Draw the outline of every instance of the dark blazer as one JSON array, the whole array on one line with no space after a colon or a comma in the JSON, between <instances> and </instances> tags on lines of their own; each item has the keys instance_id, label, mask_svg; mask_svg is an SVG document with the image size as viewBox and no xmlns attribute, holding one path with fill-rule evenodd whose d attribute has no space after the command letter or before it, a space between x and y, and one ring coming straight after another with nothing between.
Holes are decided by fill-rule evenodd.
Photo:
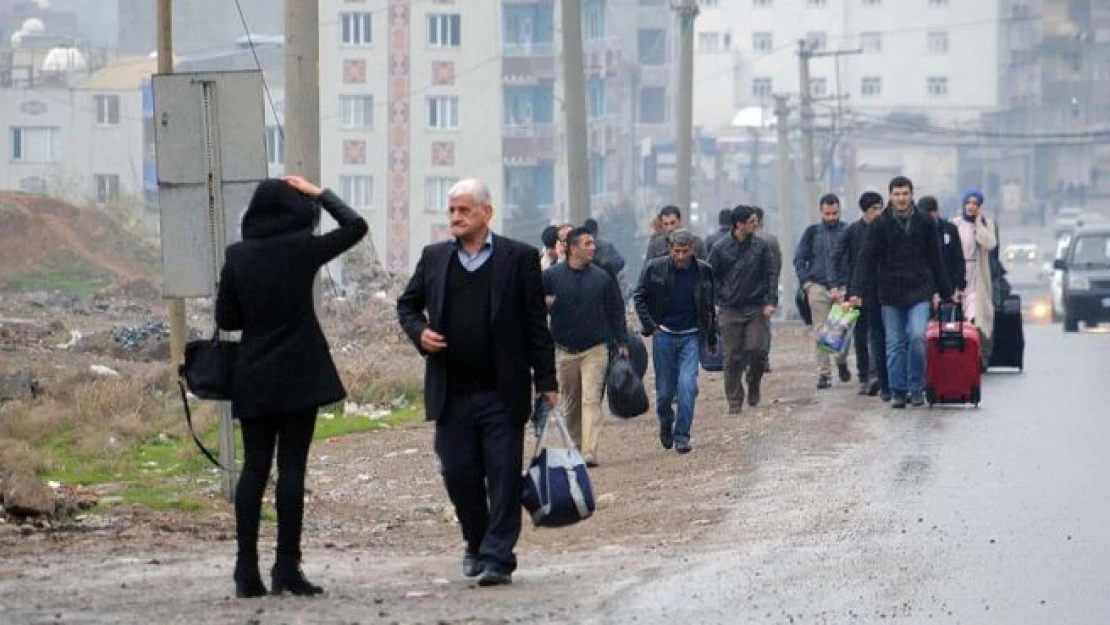
<instances>
[{"instance_id":1,"label":"dark blazer","mask_svg":"<svg viewBox=\"0 0 1110 625\"><path fill-rule=\"evenodd\" d=\"M368 223L328 190L319 199L340 227L320 237L312 232L320 211L315 203L288 187L295 195L273 187L269 198L260 198L265 192L257 192L243 219L243 240L228 247L221 274L215 313L219 328L230 331L243 330L235 374L232 404L234 418L247 419L311 409L342 400L346 394L330 354L329 347L315 314L312 285L320 267L356 244L368 232ZM289 210L281 210L283 204L297 204L298 196L308 203ZM314 209L315 215L297 215ZM264 181L261 185L273 185L274 181Z\"/></svg>"},{"instance_id":2,"label":"dark blazer","mask_svg":"<svg viewBox=\"0 0 1110 625\"><path fill-rule=\"evenodd\" d=\"M881 306L908 307L931 300L934 293L939 293L944 300L952 296L952 289L942 263L937 226L930 217L915 205L905 228L899 221L890 206L870 227L854 271L854 277L850 283L849 295L867 298L869 293L876 293Z\"/></svg>"},{"instance_id":3,"label":"dark blazer","mask_svg":"<svg viewBox=\"0 0 1110 625\"><path fill-rule=\"evenodd\" d=\"M534 247L510 239L494 235L492 256L487 262L493 263L492 303L490 324L494 329L494 354L498 390L510 413L522 424L527 422L531 412L533 380L536 392L541 393L558 391L553 341L547 325L547 313L539 261ZM420 346L421 333L427 328L442 332L447 272L452 255L458 254L455 242L448 241L426 246L408 284L397 304L398 317L403 330L426 358L425 391L426 419L436 421L442 417L448 400L446 353L425 354Z\"/></svg>"},{"instance_id":4,"label":"dark blazer","mask_svg":"<svg viewBox=\"0 0 1110 625\"><path fill-rule=\"evenodd\" d=\"M967 288L966 273L966 263L958 227L954 224L941 218L938 222L938 234L942 260L949 282L954 288L962 291Z\"/></svg>"}]
</instances>

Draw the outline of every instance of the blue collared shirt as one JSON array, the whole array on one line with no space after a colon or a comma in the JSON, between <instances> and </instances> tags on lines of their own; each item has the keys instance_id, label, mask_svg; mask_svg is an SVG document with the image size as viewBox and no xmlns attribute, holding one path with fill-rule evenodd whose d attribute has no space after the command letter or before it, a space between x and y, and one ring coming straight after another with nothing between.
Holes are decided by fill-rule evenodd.
<instances>
[{"instance_id":1,"label":"blue collared shirt","mask_svg":"<svg viewBox=\"0 0 1110 625\"><path fill-rule=\"evenodd\" d=\"M459 262L466 271L473 273L479 269L491 258L493 249L493 233L490 231L485 242L474 255L468 253L457 238L454 240L454 244L457 249L457 254Z\"/></svg>"}]
</instances>

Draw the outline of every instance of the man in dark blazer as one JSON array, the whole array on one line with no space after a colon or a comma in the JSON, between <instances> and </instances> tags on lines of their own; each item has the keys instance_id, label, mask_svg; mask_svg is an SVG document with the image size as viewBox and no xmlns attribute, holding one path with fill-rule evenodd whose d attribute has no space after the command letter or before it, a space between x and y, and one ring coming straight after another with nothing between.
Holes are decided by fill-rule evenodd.
<instances>
[{"instance_id":1,"label":"man in dark blazer","mask_svg":"<svg viewBox=\"0 0 1110 625\"><path fill-rule=\"evenodd\" d=\"M489 226L493 211L488 186L470 178L457 183L448 193L452 240L426 247L397 306L400 325L426 359L425 402L427 419L436 422L435 443L449 497L453 503L467 544L463 562L464 574L485 586L509 584L517 563L513 551L521 530L521 476L524 433L532 405L532 385L554 405L559 404L553 342L549 331L539 259L533 247L493 234Z\"/></svg>"}]
</instances>

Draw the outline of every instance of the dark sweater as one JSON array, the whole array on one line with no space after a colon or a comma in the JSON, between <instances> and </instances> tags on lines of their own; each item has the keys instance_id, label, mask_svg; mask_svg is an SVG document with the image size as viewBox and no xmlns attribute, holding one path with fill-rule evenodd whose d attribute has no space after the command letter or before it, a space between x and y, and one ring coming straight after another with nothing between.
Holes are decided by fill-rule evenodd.
<instances>
[{"instance_id":1,"label":"dark sweater","mask_svg":"<svg viewBox=\"0 0 1110 625\"><path fill-rule=\"evenodd\" d=\"M672 332L684 332L698 329L697 310L695 299L695 293L698 277L697 267L692 264L683 269L674 269L674 275L672 298L667 302L665 314L661 320L661 325Z\"/></svg>"},{"instance_id":2,"label":"dark sweater","mask_svg":"<svg viewBox=\"0 0 1110 625\"><path fill-rule=\"evenodd\" d=\"M866 298L868 293L877 292L879 302L883 305L903 308L929 301L936 292L946 299L951 298L952 290L942 265L937 227L924 212L914 207L907 217L897 216L889 206L870 228L854 271L855 275L850 284L850 295Z\"/></svg>"},{"instance_id":3,"label":"dark sweater","mask_svg":"<svg viewBox=\"0 0 1110 625\"><path fill-rule=\"evenodd\" d=\"M573 352L581 352L601 344L627 344L627 334L623 302L617 282L607 271L591 263L580 270L573 269L566 261L548 269L543 276L545 293L555 298L551 312L551 334L556 345Z\"/></svg>"},{"instance_id":4,"label":"dark sweater","mask_svg":"<svg viewBox=\"0 0 1110 625\"><path fill-rule=\"evenodd\" d=\"M450 394L497 390L497 381L491 323L492 262L487 261L475 272L469 272L461 265L457 253L452 255L448 268L446 284L446 295L444 308L448 388Z\"/></svg>"}]
</instances>

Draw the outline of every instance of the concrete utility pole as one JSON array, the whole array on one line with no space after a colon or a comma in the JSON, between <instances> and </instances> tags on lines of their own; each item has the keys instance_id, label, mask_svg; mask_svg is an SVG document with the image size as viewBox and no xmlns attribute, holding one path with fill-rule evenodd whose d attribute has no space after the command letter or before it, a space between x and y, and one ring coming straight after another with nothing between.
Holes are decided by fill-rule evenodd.
<instances>
[{"instance_id":1,"label":"concrete utility pole","mask_svg":"<svg viewBox=\"0 0 1110 625\"><path fill-rule=\"evenodd\" d=\"M564 94L564 108L567 142L567 154L568 216L571 223L580 225L591 216L587 112L586 108L581 11L581 0L561 0L562 31L562 46Z\"/></svg>"},{"instance_id":2,"label":"concrete utility pole","mask_svg":"<svg viewBox=\"0 0 1110 625\"><path fill-rule=\"evenodd\" d=\"M786 96L778 95L775 99L775 108L777 139L778 181L778 200L780 217L782 221L780 236L780 245L783 256L783 269L780 276L780 283L783 288L783 299L789 301L793 296L796 289L792 260L794 255L795 241L793 229L793 212L791 186L791 167L789 143L789 129L788 125L789 111ZM794 313L792 308L780 301L780 307L784 312L784 318L791 318Z\"/></svg>"},{"instance_id":3,"label":"concrete utility pole","mask_svg":"<svg viewBox=\"0 0 1110 625\"><path fill-rule=\"evenodd\" d=\"M804 202L807 206L816 200L821 193L817 183L815 167L815 156L812 99L809 62L813 54L805 38L798 41L799 69L800 80L799 85L801 106L800 111L803 136L803 164L805 197Z\"/></svg>"},{"instance_id":4,"label":"concrete utility pole","mask_svg":"<svg viewBox=\"0 0 1110 625\"><path fill-rule=\"evenodd\" d=\"M288 173L302 176L314 183L321 184L320 144L319 69L319 3L300 0L285 0L285 99L284 144L286 169Z\"/></svg>"},{"instance_id":5,"label":"concrete utility pole","mask_svg":"<svg viewBox=\"0 0 1110 625\"><path fill-rule=\"evenodd\" d=\"M168 74L174 71L172 20L172 0L158 0L157 9L157 69L159 74ZM170 330L170 349L171 365L176 367L184 363L184 349L188 332L185 300L181 298L171 298L166 301Z\"/></svg>"},{"instance_id":6,"label":"concrete utility pole","mask_svg":"<svg viewBox=\"0 0 1110 625\"><path fill-rule=\"evenodd\" d=\"M687 213L692 212L692 168L693 152L692 147L693 129L692 110L693 100L694 24L698 11L696 0L683 0L675 7L680 38L675 124L676 146L676 204ZM687 218L692 223L692 215L687 214Z\"/></svg>"}]
</instances>

